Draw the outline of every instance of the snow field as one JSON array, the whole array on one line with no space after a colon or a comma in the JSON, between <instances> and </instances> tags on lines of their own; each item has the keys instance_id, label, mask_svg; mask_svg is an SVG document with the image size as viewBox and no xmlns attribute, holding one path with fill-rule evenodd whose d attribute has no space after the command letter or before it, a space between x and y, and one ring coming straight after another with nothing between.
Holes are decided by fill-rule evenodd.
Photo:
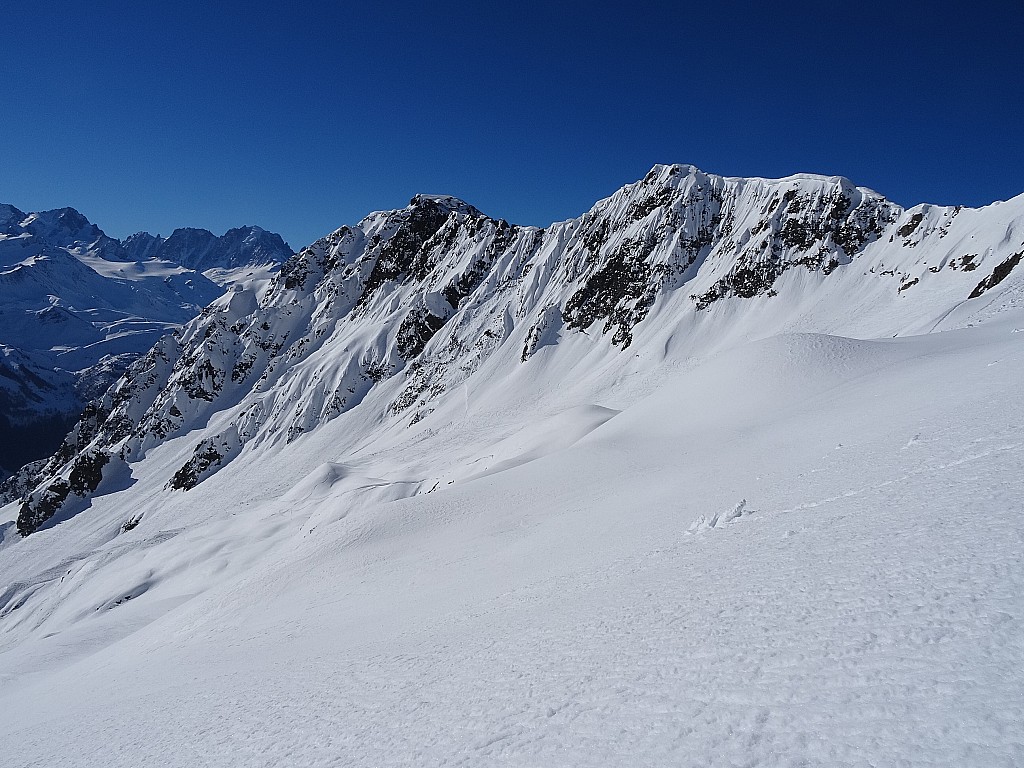
<instances>
[{"instance_id":1,"label":"snow field","mask_svg":"<svg viewBox=\"0 0 1024 768\"><path fill-rule=\"evenodd\" d=\"M880 343L798 333L756 342L677 373L647 398L617 414L589 406L565 413L553 431L535 423L488 439L486 410L466 405L476 443L452 458L445 433L423 437L436 472L419 472L369 453L355 459L303 453L328 441L299 443L263 471L249 467L250 487L232 494L230 467L184 497L213 519L152 530L177 515L146 507L162 498L140 476L133 499L151 520L122 535L116 494L96 499L91 514L36 535L3 552L2 573L37 574L38 593L0 621L0 707L6 765L34 765L490 765L553 766L640 765L1017 765L1024 762L1022 504L1019 380L1024 368L1018 321ZM290 462L317 467L282 496L272 469ZM49 557L63 546L76 582L59 588ZM95 550L73 553L83 537Z\"/></svg>"}]
</instances>

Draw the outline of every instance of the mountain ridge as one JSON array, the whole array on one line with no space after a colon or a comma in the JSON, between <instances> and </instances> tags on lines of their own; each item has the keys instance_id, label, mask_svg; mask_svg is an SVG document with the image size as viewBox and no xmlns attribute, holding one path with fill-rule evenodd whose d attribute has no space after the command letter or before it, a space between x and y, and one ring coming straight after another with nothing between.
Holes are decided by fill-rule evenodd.
<instances>
[{"instance_id":1,"label":"mountain ridge","mask_svg":"<svg viewBox=\"0 0 1024 768\"><path fill-rule=\"evenodd\" d=\"M1024 197L978 209L923 204L907 210L844 178L801 174L777 180L714 176L685 165L657 165L642 179L601 200L582 216L542 228L511 225L449 195L416 195L405 208L371 213L356 225L342 227L298 251L264 290L230 290L173 337L166 337L116 382L33 479L18 520L24 535L86 503L108 473L116 476L171 438L189 437L175 468L163 477L168 494L194 488L242 454L274 452L342 416L370 442L398 427L424 430L432 414L470 385L485 389L495 377L518 377L525 366L541 372L553 357L592 358L604 368L626 371L639 333L641 362L661 347L713 349L778 331L803 330L870 336L921 332L970 322L971 313L1020 279L1006 281L1024 250ZM651 376L657 363L636 363Z\"/></svg>"},{"instance_id":2,"label":"mountain ridge","mask_svg":"<svg viewBox=\"0 0 1024 768\"><path fill-rule=\"evenodd\" d=\"M177 228L166 238L146 232L135 233L122 241L131 258L144 254L143 258L157 258L180 264L185 267L202 271L217 268L235 268L247 266L264 266L282 264L293 252L280 236L254 225L228 229L223 235L217 236L207 229L187 227Z\"/></svg>"}]
</instances>

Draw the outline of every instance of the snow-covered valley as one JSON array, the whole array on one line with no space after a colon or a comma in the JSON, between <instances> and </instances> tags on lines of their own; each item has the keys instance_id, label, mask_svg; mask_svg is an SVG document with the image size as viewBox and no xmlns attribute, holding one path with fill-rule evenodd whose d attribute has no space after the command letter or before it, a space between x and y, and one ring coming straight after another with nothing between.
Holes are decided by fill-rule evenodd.
<instances>
[{"instance_id":1,"label":"snow-covered valley","mask_svg":"<svg viewBox=\"0 0 1024 768\"><path fill-rule=\"evenodd\" d=\"M127 374L39 477L33 504L5 506L0 553L0 730L10 765L579 765L1016 765L1024 761L1023 437L1024 281L1015 267L1024 248L1024 197L978 210L925 207L905 211L844 180L805 176L775 181L722 179L682 166L660 166L583 217L542 230L511 227L451 198L419 196L403 211L377 213L301 251L266 289L231 291ZM103 477L38 515L43 494L99 457Z\"/></svg>"}]
</instances>

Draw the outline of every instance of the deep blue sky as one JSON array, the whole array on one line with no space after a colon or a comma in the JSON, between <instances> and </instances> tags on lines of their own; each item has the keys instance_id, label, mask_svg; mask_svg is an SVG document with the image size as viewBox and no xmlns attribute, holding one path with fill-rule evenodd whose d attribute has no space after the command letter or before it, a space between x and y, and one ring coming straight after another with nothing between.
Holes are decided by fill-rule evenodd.
<instances>
[{"instance_id":1,"label":"deep blue sky","mask_svg":"<svg viewBox=\"0 0 1024 768\"><path fill-rule=\"evenodd\" d=\"M433 1L374 3L99 2L6 2L0 10L0 71L4 88L0 121L0 200L30 210L71 205L116 237L142 229L166 234L178 226L203 226L219 234L232 225L255 224L280 232L296 248L375 209L401 207L415 192L451 193L511 222L542 225L575 215L660 162L685 162L722 175L782 176L802 171L844 175L907 206L919 202L982 204L1024 193L1024 66L1021 58L1024 6L1021 1L957 3L522 2L501 4Z\"/></svg>"}]
</instances>

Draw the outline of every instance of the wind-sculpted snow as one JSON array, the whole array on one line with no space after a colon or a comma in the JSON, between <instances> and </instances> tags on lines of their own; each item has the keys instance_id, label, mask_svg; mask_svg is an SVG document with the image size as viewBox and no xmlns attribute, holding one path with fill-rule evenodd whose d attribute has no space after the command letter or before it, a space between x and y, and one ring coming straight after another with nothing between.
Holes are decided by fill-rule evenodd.
<instances>
[{"instance_id":1,"label":"wind-sculpted snow","mask_svg":"<svg viewBox=\"0 0 1024 768\"><path fill-rule=\"evenodd\" d=\"M428 423L440 404L529 370L540 371L554 359L576 360L565 375L582 376L635 359L646 376L671 347L710 348L791 329L878 336L968 323L971 312L997 304L1016 290L1011 274L1024 244L1024 198L978 210L921 206L907 211L844 179L805 175L778 180L724 178L686 166L656 166L642 181L626 186L581 217L542 228L512 226L452 197L418 195L403 209L375 213L314 243L289 259L265 291L240 288L215 301L174 339L173 347L123 377L114 391L129 391L140 374L150 383L112 409L111 429L100 429L86 447L134 464L168 439L187 436L189 451L163 478L167 492L191 490L248 451L273 451L350 412L372 442L374 430ZM52 461L22 508L25 520L46 519L37 509L52 483L66 482L74 457L66 451Z\"/></svg>"}]
</instances>

